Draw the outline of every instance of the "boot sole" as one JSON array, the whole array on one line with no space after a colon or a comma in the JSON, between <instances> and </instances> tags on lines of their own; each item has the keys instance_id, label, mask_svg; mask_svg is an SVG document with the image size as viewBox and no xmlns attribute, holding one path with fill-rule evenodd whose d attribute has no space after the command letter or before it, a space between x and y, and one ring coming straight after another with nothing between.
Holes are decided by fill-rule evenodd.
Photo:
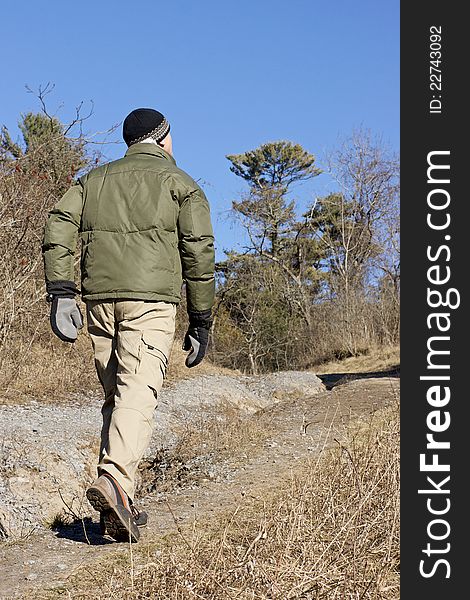
<instances>
[{"instance_id":1,"label":"boot sole","mask_svg":"<svg viewBox=\"0 0 470 600\"><path fill-rule=\"evenodd\" d=\"M137 542L140 537L140 533L138 528L131 513L123 506L114 504L110 498L100 489L91 487L87 490L86 495L92 507L103 515L106 530L110 536L119 542Z\"/></svg>"},{"instance_id":2,"label":"boot sole","mask_svg":"<svg viewBox=\"0 0 470 600\"><path fill-rule=\"evenodd\" d=\"M100 533L102 536L106 535L106 525L104 521L104 517L105 516L100 513ZM147 527L147 521L143 523L139 523L135 518L135 522L139 529L139 530L145 527Z\"/></svg>"}]
</instances>

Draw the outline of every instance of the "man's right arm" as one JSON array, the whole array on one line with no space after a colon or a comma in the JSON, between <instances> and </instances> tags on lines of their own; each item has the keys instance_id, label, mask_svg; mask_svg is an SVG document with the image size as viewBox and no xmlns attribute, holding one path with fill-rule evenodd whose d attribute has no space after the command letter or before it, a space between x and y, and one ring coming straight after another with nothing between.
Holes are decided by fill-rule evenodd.
<instances>
[{"instance_id":1,"label":"man's right arm","mask_svg":"<svg viewBox=\"0 0 470 600\"><path fill-rule=\"evenodd\" d=\"M198 187L188 193L181 204L178 221L179 239L179 247L182 265L183 277L186 283L186 290L188 313L210 311L214 302L215 290L214 265L215 261L214 238L210 215L209 203L203 191Z\"/></svg>"},{"instance_id":2,"label":"man's right arm","mask_svg":"<svg viewBox=\"0 0 470 600\"><path fill-rule=\"evenodd\" d=\"M183 275L186 285L186 291L189 327L184 339L183 350L189 351L185 365L190 368L199 364L204 357L208 345L209 333L212 323L211 312L214 301L215 291L214 262L215 264L214 238L210 215L209 203L200 187L196 186L186 194L180 207L178 223L179 241L179 246Z\"/></svg>"}]
</instances>

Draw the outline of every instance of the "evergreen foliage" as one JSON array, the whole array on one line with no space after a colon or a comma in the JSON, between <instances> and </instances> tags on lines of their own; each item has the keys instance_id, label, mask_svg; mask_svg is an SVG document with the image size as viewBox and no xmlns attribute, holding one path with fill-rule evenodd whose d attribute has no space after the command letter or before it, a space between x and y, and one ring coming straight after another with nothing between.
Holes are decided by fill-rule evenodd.
<instances>
[{"instance_id":1,"label":"evergreen foliage","mask_svg":"<svg viewBox=\"0 0 470 600\"><path fill-rule=\"evenodd\" d=\"M304 149L298 144L294 144L288 141L278 141L263 144L256 149L237 155L228 155L227 159L232 163L230 170L247 181L251 187L260 189L269 188L278 188L281 193L285 193L290 185L297 181L304 181L320 174L321 170L315 166L315 157Z\"/></svg>"}]
</instances>

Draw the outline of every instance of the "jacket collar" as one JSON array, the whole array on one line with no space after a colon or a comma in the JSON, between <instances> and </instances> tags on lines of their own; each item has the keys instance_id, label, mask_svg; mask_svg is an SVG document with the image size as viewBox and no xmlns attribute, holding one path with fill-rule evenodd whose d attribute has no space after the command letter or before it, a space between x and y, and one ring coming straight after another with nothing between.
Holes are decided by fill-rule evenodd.
<instances>
[{"instance_id":1,"label":"jacket collar","mask_svg":"<svg viewBox=\"0 0 470 600\"><path fill-rule=\"evenodd\" d=\"M136 143L129 147L125 155L126 156L134 154L148 154L152 155L168 160L176 165L175 159L160 146L150 143Z\"/></svg>"}]
</instances>

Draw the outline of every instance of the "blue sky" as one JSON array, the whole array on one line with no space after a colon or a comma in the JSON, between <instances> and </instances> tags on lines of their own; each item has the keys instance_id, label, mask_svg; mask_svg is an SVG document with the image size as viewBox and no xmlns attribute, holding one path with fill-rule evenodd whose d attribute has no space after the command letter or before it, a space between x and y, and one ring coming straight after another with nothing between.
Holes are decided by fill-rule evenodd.
<instances>
[{"instance_id":1,"label":"blue sky","mask_svg":"<svg viewBox=\"0 0 470 600\"><path fill-rule=\"evenodd\" d=\"M40 84L55 83L54 92L47 98L51 110L63 105L58 115L64 122L70 119L78 102L94 100L94 113L85 126L89 132L101 131L122 120L134 107L153 107L164 113L171 122L175 157L179 166L201 181L211 204L219 259L224 248L235 247L243 237L229 217L230 202L247 188L243 181L230 172L226 154L241 153L268 141L284 139L299 143L318 157L319 164L326 150L333 148L339 139L361 125L382 136L393 149L399 149L399 0L347 0L325 1L293 0L289 2L242 0L236 2L175 0L171 2L143 0L138 3L82 0L79 4L54 0L41 3L19 1L2 6L3 69L0 120L17 136L16 124L20 113L39 109L36 99L25 91L25 84L37 89ZM332 189L327 176L321 176L293 190L301 206ZM108 146L105 153L110 160L125 153L125 143Z\"/></svg>"}]
</instances>

